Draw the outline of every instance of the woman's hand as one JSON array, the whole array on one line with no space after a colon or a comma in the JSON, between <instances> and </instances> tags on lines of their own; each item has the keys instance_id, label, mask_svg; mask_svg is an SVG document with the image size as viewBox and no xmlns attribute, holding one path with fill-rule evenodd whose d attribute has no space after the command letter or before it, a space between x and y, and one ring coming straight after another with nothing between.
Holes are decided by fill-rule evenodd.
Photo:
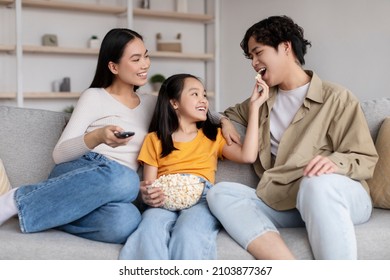
<instances>
[{"instance_id":1,"label":"woman's hand","mask_svg":"<svg viewBox=\"0 0 390 280\"><path fill-rule=\"evenodd\" d=\"M164 204L165 198L165 196L163 192L160 188L155 187L151 188L150 185L153 183L150 181L141 181L140 188L141 197L143 202L148 205L152 207L160 207Z\"/></svg>"},{"instance_id":2,"label":"woman's hand","mask_svg":"<svg viewBox=\"0 0 390 280\"><path fill-rule=\"evenodd\" d=\"M132 138L132 136L127 138L121 139L115 136L116 131L117 132L122 132L123 130L121 127L112 125L107 125L109 126L102 127L85 134L84 139L85 142L88 148L92 149L99 145L103 143L113 148L120 146L126 145Z\"/></svg>"}]
</instances>

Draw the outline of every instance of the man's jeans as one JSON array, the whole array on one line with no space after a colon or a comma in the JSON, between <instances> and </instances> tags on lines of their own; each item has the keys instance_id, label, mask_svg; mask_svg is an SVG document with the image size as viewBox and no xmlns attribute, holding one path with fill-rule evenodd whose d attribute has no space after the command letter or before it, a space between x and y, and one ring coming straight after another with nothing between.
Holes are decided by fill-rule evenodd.
<instances>
[{"instance_id":1,"label":"man's jeans","mask_svg":"<svg viewBox=\"0 0 390 280\"><path fill-rule=\"evenodd\" d=\"M297 197L297 203L296 208L288 211L277 211L271 208L258 198L254 189L241 184L228 182L221 182L217 184L208 192L207 199L211 212L218 218L225 229L243 248L247 249L248 244L256 238L269 231L278 232L277 228L292 227L306 227L313 254L316 259L357 259L357 247L354 229L354 224L360 224L366 222L370 217L372 210L371 198L359 182L338 174L328 174L314 177L304 177L301 182Z\"/></svg>"}]
</instances>

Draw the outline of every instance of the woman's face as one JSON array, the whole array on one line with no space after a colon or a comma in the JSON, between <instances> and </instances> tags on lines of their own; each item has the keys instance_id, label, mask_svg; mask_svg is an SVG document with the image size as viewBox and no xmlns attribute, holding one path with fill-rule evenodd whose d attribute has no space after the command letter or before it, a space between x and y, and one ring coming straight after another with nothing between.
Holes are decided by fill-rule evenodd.
<instances>
[{"instance_id":1,"label":"woman's face","mask_svg":"<svg viewBox=\"0 0 390 280\"><path fill-rule=\"evenodd\" d=\"M147 50L142 40L137 37L126 45L122 56L118 64L114 65L116 71L114 73L118 79L127 84L138 86L142 86L146 84L148 80L147 77L148 70L150 67L150 58Z\"/></svg>"},{"instance_id":2,"label":"woman's face","mask_svg":"<svg viewBox=\"0 0 390 280\"><path fill-rule=\"evenodd\" d=\"M261 68L265 68L265 72L262 74L262 78L270 87L278 85L282 83L286 73L289 60L287 59L287 55L285 50L286 44L284 43L279 44L277 50L270 46L258 43L254 37L251 37L248 41L248 47L249 57L252 61L252 66L257 73Z\"/></svg>"},{"instance_id":3,"label":"woman's face","mask_svg":"<svg viewBox=\"0 0 390 280\"><path fill-rule=\"evenodd\" d=\"M186 78L184 82L184 86L182 91L181 96L179 101L176 100L171 102L179 117L181 118L185 118L193 122L204 121L207 119L207 115L209 103L208 102L206 92L202 83L198 80L194 78Z\"/></svg>"}]
</instances>

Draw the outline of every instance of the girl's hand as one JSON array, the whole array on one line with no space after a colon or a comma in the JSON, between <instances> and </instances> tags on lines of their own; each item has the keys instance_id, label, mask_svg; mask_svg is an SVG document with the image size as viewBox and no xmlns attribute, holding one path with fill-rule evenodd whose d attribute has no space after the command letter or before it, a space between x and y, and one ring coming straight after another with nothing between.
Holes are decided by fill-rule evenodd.
<instances>
[{"instance_id":1,"label":"girl's hand","mask_svg":"<svg viewBox=\"0 0 390 280\"><path fill-rule=\"evenodd\" d=\"M163 192L160 188L155 187L151 188L150 185L153 183L150 181L141 181L140 188L141 197L143 202L148 205L152 207L160 207L164 204L165 198L165 196Z\"/></svg>"},{"instance_id":2,"label":"girl's hand","mask_svg":"<svg viewBox=\"0 0 390 280\"><path fill-rule=\"evenodd\" d=\"M224 117L221 120L221 127L222 134L226 141L228 145L232 145L234 143L233 142L240 145L241 144L240 135L232 123L228 118Z\"/></svg>"},{"instance_id":3,"label":"girl's hand","mask_svg":"<svg viewBox=\"0 0 390 280\"><path fill-rule=\"evenodd\" d=\"M113 148L120 146L126 145L132 138L133 137L124 138L126 139L121 139L115 136L115 133L123 131L122 127L111 125L109 125L92 131L84 135L84 140L88 148L92 149L99 145L103 143Z\"/></svg>"},{"instance_id":4,"label":"girl's hand","mask_svg":"<svg viewBox=\"0 0 390 280\"><path fill-rule=\"evenodd\" d=\"M261 77L261 75L259 75L256 80L257 81L252 93L250 101L251 101L251 105L253 105L258 109L264 102L268 100L269 96L269 87ZM260 86L262 89L262 90L259 94L258 90Z\"/></svg>"}]
</instances>

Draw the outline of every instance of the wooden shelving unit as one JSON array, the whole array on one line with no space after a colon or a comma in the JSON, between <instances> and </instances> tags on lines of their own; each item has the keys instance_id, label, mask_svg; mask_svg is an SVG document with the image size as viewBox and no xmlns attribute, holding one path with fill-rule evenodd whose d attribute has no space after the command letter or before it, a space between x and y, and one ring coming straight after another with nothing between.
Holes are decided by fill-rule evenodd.
<instances>
[{"instance_id":1,"label":"wooden shelving unit","mask_svg":"<svg viewBox=\"0 0 390 280\"><path fill-rule=\"evenodd\" d=\"M179 21L189 21L207 24L214 21L214 17L208 14L182 13L172 11L163 11L137 8L133 8L132 5L127 6L104 5L87 3L69 2L65 0L21 0L21 6L18 6L15 0L0 0L0 6L6 6L18 10L21 18L23 8L40 9L65 10L78 12L110 14L120 16L124 15L133 20L134 17L142 17L156 19ZM62 55L97 56L99 52L98 49L55 46L57 47L23 44L20 38L13 44L0 44L0 53L8 53L17 57L28 55L47 55L58 54ZM0 100L9 99L23 102L23 99L77 99L81 93L69 92L20 92L18 89L18 93L14 92L0 92ZM194 53L172 52L150 51L150 57L161 59L201 61L205 62L212 61L216 58L213 53ZM214 92L209 92L210 97L214 97ZM128 8L133 11L129 15ZM17 83L20 84L20 78Z\"/></svg>"}]
</instances>

